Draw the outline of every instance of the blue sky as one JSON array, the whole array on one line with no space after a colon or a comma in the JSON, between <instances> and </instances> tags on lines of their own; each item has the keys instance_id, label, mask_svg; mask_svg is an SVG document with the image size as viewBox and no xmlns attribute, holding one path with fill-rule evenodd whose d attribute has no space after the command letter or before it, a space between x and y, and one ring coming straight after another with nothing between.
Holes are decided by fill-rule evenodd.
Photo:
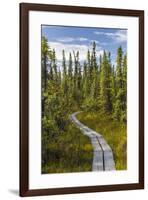
<instances>
[{"instance_id":1,"label":"blue sky","mask_svg":"<svg viewBox=\"0 0 148 200\"><path fill-rule=\"evenodd\" d=\"M57 62L61 62L62 58L62 51L64 48L66 55L67 60L69 56L69 52L78 51L79 49L80 55L80 61L82 62L86 59L87 51L88 49L92 49L92 42L95 41L96 43L96 54L98 58L103 52L103 50L110 51L111 55L112 63L115 64L116 60L116 56L117 48L121 45L125 53L127 50L127 30L123 29L101 28L80 27L62 26L56 26L42 25L42 36L45 36L48 40L49 45L51 49L55 49L56 51Z\"/></svg>"}]
</instances>

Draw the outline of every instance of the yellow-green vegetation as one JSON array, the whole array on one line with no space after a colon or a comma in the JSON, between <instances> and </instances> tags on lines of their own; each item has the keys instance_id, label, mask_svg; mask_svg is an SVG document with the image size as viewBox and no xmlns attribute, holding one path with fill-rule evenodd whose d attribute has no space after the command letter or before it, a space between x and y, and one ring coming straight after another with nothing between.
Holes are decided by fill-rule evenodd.
<instances>
[{"instance_id":1,"label":"yellow-green vegetation","mask_svg":"<svg viewBox=\"0 0 148 200\"><path fill-rule=\"evenodd\" d=\"M77 117L80 121L89 127L101 134L106 140L112 149L115 161L116 169L119 170L126 170L127 166L127 136L126 125L122 122L116 121L114 120L108 115L99 114L98 112L85 112L77 114Z\"/></svg>"},{"instance_id":2,"label":"yellow-green vegetation","mask_svg":"<svg viewBox=\"0 0 148 200\"><path fill-rule=\"evenodd\" d=\"M46 157L47 155L46 159L44 154L44 163L42 163L42 173L61 173L72 172L91 171L92 163L92 159L93 155L92 148L89 138L81 133L79 129L77 129L70 121L66 127L65 126L65 131L55 137L51 138L50 142L49 143L47 139L46 142L46 146L44 143L43 149L46 150Z\"/></svg>"},{"instance_id":3,"label":"yellow-green vegetation","mask_svg":"<svg viewBox=\"0 0 148 200\"><path fill-rule=\"evenodd\" d=\"M116 58L116 63L112 62L112 57L110 52L104 49L103 54L98 57L97 49L100 47L94 41L86 53L86 57L83 63L80 59L81 56L80 51L71 50L71 52L65 52L65 49L61 50L62 61L59 62L57 58L57 50L52 48L50 45L50 40L43 35L41 45L41 80L42 119L42 173L54 173L86 171L90 171L92 163L92 147L88 138L81 133L69 120L69 115L80 110L85 112L79 115L81 121L85 123L89 127L101 133L113 149L117 169L126 169L126 129L125 125L127 121L127 83L126 79L127 73L127 56L125 51L124 53L121 46L117 47ZM109 113L107 114L101 114L99 113Z\"/></svg>"}]
</instances>

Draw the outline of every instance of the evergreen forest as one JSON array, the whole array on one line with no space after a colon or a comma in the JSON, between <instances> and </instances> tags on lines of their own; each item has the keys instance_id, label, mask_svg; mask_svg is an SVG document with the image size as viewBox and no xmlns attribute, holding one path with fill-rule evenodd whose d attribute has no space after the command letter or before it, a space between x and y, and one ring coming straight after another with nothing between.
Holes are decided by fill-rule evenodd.
<instances>
[{"instance_id":1,"label":"evergreen forest","mask_svg":"<svg viewBox=\"0 0 148 200\"><path fill-rule=\"evenodd\" d=\"M118 170L125 170L127 166L126 161L127 163L127 132L126 134L127 124L127 56L126 52L123 52L122 46L119 46L116 51L116 62L113 66L111 58L111 53L105 50L102 52L104 53L98 56L96 52L96 44L94 41L91 47L86 54L86 58L83 63L80 60L80 51L73 51L69 53L69 58L67 59L65 50L61 48L62 60L59 65L56 56L56 50L50 47L50 41L48 41L46 37L42 37L41 46L42 91L42 173L55 173L91 171L93 152L92 146L90 140L70 121L69 116L71 114L78 111L82 111L77 117L84 124L93 129L101 133L111 147L113 151L117 171Z\"/></svg>"}]
</instances>

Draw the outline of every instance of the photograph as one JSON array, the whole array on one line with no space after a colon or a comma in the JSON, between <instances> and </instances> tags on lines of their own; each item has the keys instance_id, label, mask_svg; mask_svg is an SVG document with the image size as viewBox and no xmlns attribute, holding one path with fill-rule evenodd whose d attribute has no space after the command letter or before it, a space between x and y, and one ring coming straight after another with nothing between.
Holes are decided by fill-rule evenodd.
<instances>
[{"instance_id":1,"label":"photograph","mask_svg":"<svg viewBox=\"0 0 148 200\"><path fill-rule=\"evenodd\" d=\"M69 26L42 24L41 27L41 174L58 173L87 172L96 172L122 170L127 170L127 79L127 29L113 28Z\"/></svg>"},{"instance_id":2,"label":"photograph","mask_svg":"<svg viewBox=\"0 0 148 200\"><path fill-rule=\"evenodd\" d=\"M77 6L43 4L21 3L20 6L20 196L32 196L99 192L142 189L144 188L144 70L144 10L138 10Z\"/></svg>"}]
</instances>

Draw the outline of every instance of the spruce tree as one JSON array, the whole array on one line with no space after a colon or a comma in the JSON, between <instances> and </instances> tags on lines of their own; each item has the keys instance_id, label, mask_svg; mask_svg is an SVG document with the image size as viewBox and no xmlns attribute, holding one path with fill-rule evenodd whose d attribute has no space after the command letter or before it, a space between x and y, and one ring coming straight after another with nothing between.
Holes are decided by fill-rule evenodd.
<instances>
[{"instance_id":1,"label":"spruce tree","mask_svg":"<svg viewBox=\"0 0 148 200\"><path fill-rule=\"evenodd\" d=\"M91 96L94 100L95 99L98 97L98 91L99 93L98 88L98 67L97 63L96 59L97 61L96 54L96 44L94 41L93 45L92 54L91 60L92 58L92 67L91 65L92 69L91 80L92 84L91 89Z\"/></svg>"},{"instance_id":2,"label":"spruce tree","mask_svg":"<svg viewBox=\"0 0 148 200\"><path fill-rule=\"evenodd\" d=\"M108 68L107 66L108 73L107 78L108 76L107 81L108 98L108 110L111 114L113 108L112 95L112 75L113 77L112 70L111 58L111 54L109 51L107 55L108 57Z\"/></svg>"},{"instance_id":3,"label":"spruce tree","mask_svg":"<svg viewBox=\"0 0 148 200\"><path fill-rule=\"evenodd\" d=\"M109 70L110 72L110 67L108 57L106 51L104 51L102 61L101 67L100 80L100 106L103 112L111 112L112 106L111 101L110 86L111 88L110 81L110 75Z\"/></svg>"},{"instance_id":4,"label":"spruce tree","mask_svg":"<svg viewBox=\"0 0 148 200\"><path fill-rule=\"evenodd\" d=\"M57 83L58 81L58 74L57 70L56 57L55 49L53 49L52 56L52 66L54 73L54 78Z\"/></svg>"},{"instance_id":5,"label":"spruce tree","mask_svg":"<svg viewBox=\"0 0 148 200\"><path fill-rule=\"evenodd\" d=\"M88 49L87 54L87 62L86 60L87 68L87 83L88 89L87 87L88 91L88 97L90 95L91 89L90 91L91 87L91 68L90 70L91 66L91 59L90 52Z\"/></svg>"},{"instance_id":6,"label":"spruce tree","mask_svg":"<svg viewBox=\"0 0 148 200\"><path fill-rule=\"evenodd\" d=\"M73 103L72 102L73 88L73 65L72 56L70 52L69 54L68 69L68 88L69 102Z\"/></svg>"},{"instance_id":7,"label":"spruce tree","mask_svg":"<svg viewBox=\"0 0 148 200\"><path fill-rule=\"evenodd\" d=\"M41 56L42 72L42 89L45 91L47 87L48 71L47 72L48 64L49 54L50 50L49 52L48 40L44 37L42 37L41 44Z\"/></svg>"},{"instance_id":8,"label":"spruce tree","mask_svg":"<svg viewBox=\"0 0 148 200\"><path fill-rule=\"evenodd\" d=\"M117 120L121 120L122 113L123 107L122 105L123 101L122 103L123 97L123 71L122 66L123 56L122 47L120 46L117 50L117 57L116 64L117 62L116 69L116 97L115 104L114 115Z\"/></svg>"},{"instance_id":9,"label":"spruce tree","mask_svg":"<svg viewBox=\"0 0 148 200\"><path fill-rule=\"evenodd\" d=\"M127 54L125 54L123 58L123 100L122 98L123 103L122 106L123 104L122 111L123 109L122 114L122 119L125 123L127 120Z\"/></svg>"},{"instance_id":10,"label":"spruce tree","mask_svg":"<svg viewBox=\"0 0 148 200\"><path fill-rule=\"evenodd\" d=\"M63 79L65 79L67 74L67 70L66 63L65 51L63 49L62 54L63 58L62 63L63 75Z\"/></svg>"},{"instance_id":11,"label":"spruce tree","mask_svg":"<svg viewBox=\"0 0 148 200\"><path fill-rule=\"evenodd\" d=\"M82 89L83 95L83 99L84 101L87 97L88 99L89 93L89 84L88 69L88 65L85 60L83 66L84 66L83 69L83 80Z\"/></svg>"},{"instance_id":12,"label":"spruce tree","mask_svg":"<svg viewBox=\"0 0 148 200\"><path fill-rule=\"evenodd\" d=\"M73 73L73 66L71 65L73 65L72 61L72 57L71 53L69 53L69 57L68 70L68 75L70 79L72 79Z\"/></svg>"},{"instance_id":13,"label":"spruce tree","mask_svg":"<svg viewBox=\"0 0 148 200\"><path fill-rule=\"evenodd\" d=\"M107 78L106 80L107 76L107 56L105 50L103 54L101 69L100 80L100 106L104 112L105 111L108 109L106 108L107 102L107 96L106 92L107 93L106 89L107 85L106 82Z\"/></svg>"},{"instance_id":14,"label":"spruce tree","mask_svg":"<svg viewBox=\"0 0 148 200\"><path fill-rule=\"evenodd\" d=\"M52 54L50 50L50 47L49 47L47 38L43 37L42 36L41 45L41 62L42 78L42 116L44 116L45 112L45 107L46 95L47 87L48 77L49 79L48 74L48 66L52 65L51 64L51 59L52 55L50 54Z\"/></svg>"},{"instance_id":15,"label":"spruce tree","mask_svg":"<svg viewBox=\"0 0 148 200\"><path fill-rule=\"evenodd\" d=\"M73 96L75 101L77 102L78 98L78 66L79 52L75 53L73 50L74 62L74 72L73 85L74 85L73 88Z\"/></svg>"},{"instance_id":16,"label":"spruce tree","mask_svg":"<svg viewBox=\"0 0 148 200\"><path fill-rule=\"evenodd\" d=\"M63 49L62 54L63 58L62 63L62 72L63 70L62 79L63 77L62 86L63 94L66 98L67 101L68 86L67 73L66 59L65 55L65 51Z\"/></svg>"}]
</instances>

